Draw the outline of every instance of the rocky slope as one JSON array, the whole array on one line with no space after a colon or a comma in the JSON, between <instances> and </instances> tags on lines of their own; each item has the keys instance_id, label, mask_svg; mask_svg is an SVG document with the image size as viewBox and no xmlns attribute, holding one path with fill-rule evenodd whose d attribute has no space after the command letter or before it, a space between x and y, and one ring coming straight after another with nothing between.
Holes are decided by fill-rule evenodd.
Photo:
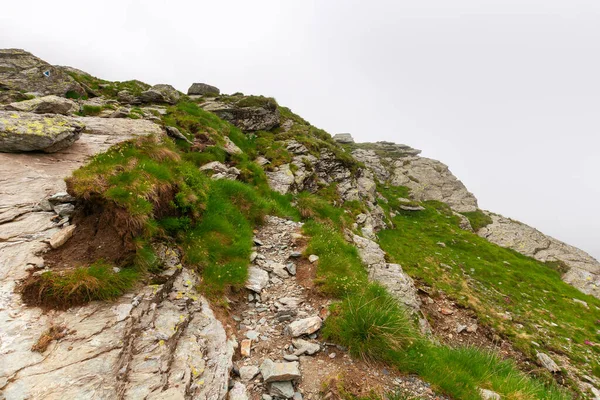
<instances>
[{"instance_id":1,"label":"rocky slope","mask_svg":"<svg viewBox=\"0 0 600 400\"><path fill-rule=\"evenodd\" d=\"M369 364L350 356L351 349L326 341L320 330L339 298L321 288L327 278L321 271L319 257L306 251L308 238L299 219L323 222L351 248L341 264L356 260L365 278L360 284L379 283L430 339L446 337L449 325L468 322L456 335L468 342L492 348L500 343L505 355L527 358L512 348L508 338L499 338L492 326L477 328L477 315L460 310L446 297L433 299L432 289L414 281L401 264L391 262L379 243L379 232L392 229L398 213L421 213L428 200L447 204L466 230L472 228L464 214L479 213L477 200L443 163L419 156L420 150L387 142L355 144L348 133L330 137L266 96L224 95L214 86L195 83L186 95L165 84L151 86L137 81L107 82L70 67L53 66L22 50L0 50L0 329L0 398L199 399L343 398L346 384L356 396L391 393L428 399L445 398L424 381L379 363ZM26 284L79 271L80 263L113 247L123 252L140 252L146 243L129 246L125 236L112 234L99 241L105 225L137 225L141 219L97 220L89 243L78 245L78 238L86 234L76 218L110 207L97 198L107 181L114 185L134 180L126 168L144 167L140 187L128 186L120 193L113 189L111 207L149 185L152 176L169 177L184 170L193 161L193 179L147 191L154 224L150 224L152 251L161 267L148 271L130 290L106 300L57 308L27 296ZM186 242L188 231L210 211L204 189L219 181L234 181L247 186L232 186L234 208L217 215L249 212L256 204L245 204L242 192L250 187L262 196L255 201L276 214L275 203L295 209L289 216L255 216L256 223L250 257L243 260L245 284L233 283L218 298L206 284L227 278L207 275L207 263L193 264L193 247ZM600 264L582 251L549 238L534 229L493 214L491 223L476 232L491 242L542 261L561 261L568 269L562 279L595 297ZM149 159L126 158L124 148L110 156L123 161L80 197L64 182L79 168L99 161L99 155L121 142L152 137L156 146L138 140L137 145L154 151ZM588 372L573 367L568 376L581 391L594 391L599 382L581 377ZM534 362L551 372L550 377L558 379L564 373L540 354ZM224 248L234 240L216 229L207 246L220 242ZM351 276L335 277L334 283L351 293ZM476 387L478 398L501 398L490 388ZM406 199L383 194L390 187L407 189ZM226 256L229 269L243 251L237 248ZM219 249L206 257L211 263ZM114 267L112 273L118 275L123 266ZM163 171L160 164L176 164Z\"/></svg>"}]
</instances>

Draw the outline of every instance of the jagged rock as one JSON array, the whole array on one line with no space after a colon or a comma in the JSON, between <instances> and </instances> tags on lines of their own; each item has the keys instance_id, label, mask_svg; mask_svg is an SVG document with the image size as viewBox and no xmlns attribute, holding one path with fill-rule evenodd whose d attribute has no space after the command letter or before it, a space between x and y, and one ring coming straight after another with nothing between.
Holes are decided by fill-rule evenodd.
<instances>
[{"instance_id":1,"label":"jagged rock","mask_svg":"<svg viewBox=\"0 0 600 400\"><path fill-rule=\"evenodd\" d=\"M140 98L135 96L128 90L122 90L117 93L117 98L120 103L125 104L130 104L132 105L137 104L141 104L141 100Z\"/></svg>"},{"instance_id":2,"label":"jagged rock","mask_svg":"<svg viewBox=\"0 0 600 400\"><path fill-rule=\"evenodd\" d=\"M548 355L544 353L538 352L537 357L542 366L552 373L556 373L561 372L560 368L559 367Z\"/></svg>"},{"instance_id":3,"label":"jagged rock","mask_svg":"<svg viewBox=\"0 0 600 400\"><path fill-rule=\"evenodd\" d=\"M17 112L0 111L0 152L40 151L51 153L62 150L72 145L75 141L79 139L81 133L84 128L84 125L71 118L56 115L48 116L44 116L37 114Z\"/></svg>"},{"instance_id":4,"label":"jagged rock","mask_svg":"<svg viewBox=\"0 0 600 400\"><path fill-rule=\"evenodd\" d=\"M283 279L287 279L290 276L284 264L278 263L274 263L270 266L272 267L272 272L279 277Z\"/></svg>"},{"instance_id":5,"label":"jagged rock","mask_svg":"<svg viewBox=\"0 0 600 400\"><path fill-rule=\"evenodd\" d=\"M248 268L248 276L245 287L248 289L260 294L263 289L265 288L269 281L269 276L268 272L267 272L262 269L252 266Z\"/></svg>"},{"instance_id":6,"label":"jagged rock","mask_svg":"<svg viewBox=\"0 0 600 400\"><path fill-rule=\"evenodd\" d=\"M305 354L309 355L313 355L320 351L320 344L314 343L301 339L293 339L292 344L297 349L294 353L294 355L299 356Z\"/></svg>"},{"instance_id":7,"label":"jagged rock","mask_svg":"<svg viewBox=\"0 0 600 400\"><path fill-rule=\"evenodd\" d=\"M63 96L68 92L73 92L81 96L86 94L85 89L70 76L59 67L55 67L23 50L17 49L0 49L0 88L16 91L37 93L39 95L54 95Z\"/></svg>"},{"instance_id":8,"label":"jagged rock","mask_svg":"<svg viewBox=\"0 0 600 400\"><path fill-rule=\"evenodd\" d=\"M207 95L219 95L220 91L217 87L213 86L203 83L193 83L190 87L187 92L187 94L191 96L194 95L200 95L198 96Z\"/></svg>"},{"instance_id":9,"label":"jagged rock","mask_svg":"<svg viewBox=\"0 0 600 400\"><path fill-rule=\"evenodd\" d=\"M243 366L239 368L239 374L242 381L247 382L251 380L259 373L259 368L256 366L253 365L249 366Z\"/></svg>"},{"instance_id":10,"label":"jagged rock","mask_svg":"<svg viewBox=\"0 0 600 400\"><path fill-rule=\"evenodd\" d=\"M287 330L291 337L298 337L304 335L309 335L318 331L321 327L323 322L321 318L317 316L306 318L305 319L297 320L288 325Z\"/></svg>"},{"instance_id":11,"label":"jagged rock","mask_svg":"<svg viewBox=\"0 0 600 400\"><path fill-rule=\"evenodd\" d=\"M270 171L266 172L266 173L271 189L282 194L287 194L290 190L291 185L293 184L295 180L289 164L285 164L280 166L274 171Z\"/></svg>"},{"instance_id":12,"label":"jagged rock","mask_svg":"<svg viewBox=\"0 0 600 400\"><path fill-rule=\"evenodd\" d=\"M141 93L139 100L143 103L160 103L175 104L179 101L180 97L180 93L174 88L170 85L164 84L158 84L153 86L149 89Z\"/></svg>"},{"instance_id":13,"label":"jagged rock","mask_svg":"<svg viewBox=\"0 0 600 400\"><path fill-rule=\"evenodd\" d=\"M299 379L301 375L298 362L274 362L269 359L265 359L260 367L260 371L263 377L264 383L288 381Z\"/></svg>"},{"instance_id":14,"label":"jagged rock","mask_svg":"<svg viewBox=\"0 0 600 400\"><path fill-rule=\"evenodd\" d=\"M522 223L494 214L489 214L493 222L478 231L478 235L495 244L512 249L520 253L543 262L552 261L557 261L562 263L570 269L561 278L566 282L585 293L600 298L600 263L586 252L545 235L536 229Z\"/></svg>"},{"instance_id":15,"label":"jagged rock","mask_svg":"<svg viewBox=\"0 0 600 400\"><path fill-rule=\"evenodd\" d=\"M176 128L177 127L166 126L165 129L168 135L176 139L180 139L192 144L192 141L191 141Z\"/></svg>"},{"instance_id":16,"label":"jagged rock","mask_svg":"<svg viewBox=\"0 0 600 400\"><path fill-rule=\"evenodd\" d=\"M346 144L354 143L354 139L350 133L341 133L333 135L333 140L339 143Z\"/></svg>"},{"instance_id":17,"label":"jagged rock","mask_svg":"<svg viewBox=\"0 0 600 400\"><path fill-rule=\"evenodd\" d=\"M230 155L234 155L241 154L244 152L232 141L231 141L229 137L225 136L224 138L225 144L222 148Z\"/></svg>"},{"instance_id":18,"label":"jagged rock","mask_svg":"<svg viewBox=\"0 0 600 400\"><path fill-rule=\"evenodd\" d=\"M291 381L286 381L284 382L275 382L271 383L269 390L269 394L278 398L282 398L287 399L292 398L294 394L294 389Z\"/></svg>"},{"instance_id":19,"label":"jagged rock","mask_svg":"<svg viewBox=\"0 0 600 400\"><path fill-rule=\"evenodd\" d=\"M210 100L202 104L201 107L208 111L212 112L221 118L235 125L244 131L270 130L278 126L280 122L280 114L276 103L271 101L264 101L258 106L244 107L243 99L236 103L225 103L214 100Z\"/></svg>"},{"instance_id":20,"label":"jagged rock","mask_svg":"<svg viewBox=\"0 0 600 400\"><path fill-rule=\"evenodd\" d=\"M54 95L49 95L19 102L9 104L3 108L6 110L13 111L31 112L38 114L45 114L49 113L67 115L75 113L80 107L72 100Z\"/></svg>"},{"instance_id":21,"label":"jagged rock","mask_svg":"<svg viewBox=\"0 0 600 400\"><path fill-rule=\"evenodd\" d=\"M246 386L240 382L235 382L233 388L229 391L228 398L230 400L248 400L249 398L246 390ZM165 399L170 398L172 397L165 397Z\"/></svg>"},{"instance_id":22,"label":"jagged rock","mask_svg":"<svg viewBox=\"0 0 600 400\"><path fill-rule=\"evenodd\" d=\"M484 389L479 389L479 390L481 397L482 400L501 400L501 396L497 393L490 390Z\"/></svg>"},{"instance_id":23,"label":"jagged rock","mask_svg":"<svg viewBox=\"0 0 600 400\"><path fill-rule=\"evenodd\" d=\"M71 225L62 229L57 232L49 239L49 243L52 248L56 249L63 245L66 241L72 237L74 232L76 228L76 225Z\"/></svg>"},{"instance_id":24,"label":"jagged rock","mask_svg":"<svg viewBox=\"0 0 600 400\"><path fill-rule=\"evenodd\" d=\"M240 173L239 169L233 167L229 167L217 161L212 161L200 167L200 171L209 171L213 172L211 178L215 180L223 179L236 180Z\"/></svg>"},{"instance_id":25,"label":"jagged rock","mask_svg":"<svg viewBox=\"0 0 600 400\"><path fill-rule=\"evenodd\" d=\"M387 263L385 259L385 254L378 244L372 240L353 234L351 237L359 252L363 264L367 267L369 274L369 279L378 282L387 288L392 296L404 304L413 312L419 313L421 303L412 279L409 275L405 273L400 265Z\"/></svg>"}]
</instances>

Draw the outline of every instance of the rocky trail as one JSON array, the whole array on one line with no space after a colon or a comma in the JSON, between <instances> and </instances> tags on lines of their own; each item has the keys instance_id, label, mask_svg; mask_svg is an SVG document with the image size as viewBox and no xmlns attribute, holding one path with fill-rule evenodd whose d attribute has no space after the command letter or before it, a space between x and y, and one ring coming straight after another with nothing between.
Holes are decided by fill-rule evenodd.
<instances>
[{"instance_id":1,"label":"rocky trail","mask_svg":"<svg viewBox=\"0 0 600 400\"><path fill-rule=\"evenodd\" d=\"M412 398L427 399L443 399L433 392L427 384L414 377L402 376L383 365L368 364L360 360L353 360L344 348L322 340L319 330L329 311L330 300L316 294L313 287L313 279L318 257L311 255L306 259L302 256L305 240L301 232L301 223L270 216L256 232L255 238L256 250L251 257L253 264L250 268L247 297L241 298L232 310L236 335L240 341L240 351L236 354L233 372L234 381L230 399L252 399L291 398L296 399L339 398L337 386L341 382L345 389L357 395L368 395L371 389L380 394L399 392Z\"/></svg>"}]
</instances>

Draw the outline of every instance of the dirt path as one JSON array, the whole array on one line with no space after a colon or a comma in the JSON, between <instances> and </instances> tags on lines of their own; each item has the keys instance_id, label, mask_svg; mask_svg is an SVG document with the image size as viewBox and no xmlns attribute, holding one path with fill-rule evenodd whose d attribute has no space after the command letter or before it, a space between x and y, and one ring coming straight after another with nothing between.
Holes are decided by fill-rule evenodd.
<instances>
[{"instance_id":1,"label":"dirt path","mask_svg":"<svg viewBox=\"0 0 600 400\"><path fill-rule=\"evenodd\" d=\"M301 326L307 321L320 321L316 318L326 319L330 301L315 292L313 278L318 260L312 263L302 256L306 240L301 233L301 223L270 216L255 234L256 251L253 255L249 284L254 290L247 290L247 297L238 301L232 312L236 322L234 332L241 344L241 351L236 352L233 376L239 389L243 385L249 398L255 400L273 397L292 397L296 399L341 398L340 387L356 395L368 395L372 390L380 395L391 392L399 391L413 398L426 399L443 399L433 392L427 384L414 377L402 376L385 365L369 364L351 358L343 348L324 342L318 330L293 338L289 326ZM272 360L278 369L297 369L298 375L293 378L274 383L264 383L262 363L267 359ZM250 343L250 355L246 353Z\"/></svg>"}]
</instances>

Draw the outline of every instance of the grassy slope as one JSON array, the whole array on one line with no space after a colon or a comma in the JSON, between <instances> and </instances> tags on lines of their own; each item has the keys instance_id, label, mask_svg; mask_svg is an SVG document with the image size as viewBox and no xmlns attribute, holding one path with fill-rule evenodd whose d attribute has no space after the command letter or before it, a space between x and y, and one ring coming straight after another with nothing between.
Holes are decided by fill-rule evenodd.
<instances>
[{"instance_id":1,"label":"grassy slope","mask_svg":"<svg viewBox=\"0 0 600 400\"><path fill-rule=\"evenodd\" d=\"M600 300L584 294L561 280L559 272L547 265L508 249L501 248L472 233L459 229L457 218L451 215L446 206L435 202L425 202L426 211L412 212L396 210L397 215L393 220L396 229L384 231L379 234L380 244L394 262L400 263L410 275L437 290L445 292L463 305L476 311L481 322L494 328L530 357L535 358L536 351L551 351L568 356L573 364L591 374L598 364L598 348L594 342L600 342L600 337L597 332L600 327ZM573 299L587 301L589 308L577 303ZM437 242L443 242L447 247L441 247Z\"/></svg>"}]
</instances>

